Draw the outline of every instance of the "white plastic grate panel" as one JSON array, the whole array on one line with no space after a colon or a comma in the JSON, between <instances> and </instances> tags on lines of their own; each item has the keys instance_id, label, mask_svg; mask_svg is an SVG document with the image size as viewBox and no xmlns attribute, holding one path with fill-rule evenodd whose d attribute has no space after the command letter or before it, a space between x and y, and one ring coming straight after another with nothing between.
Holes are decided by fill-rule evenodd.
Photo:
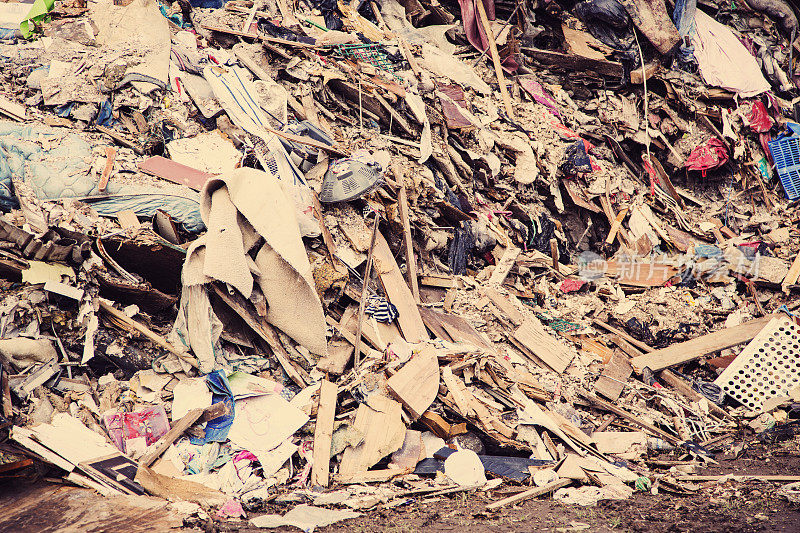
<instances>
[{"instance_id":1,"label":"white plastic grate panel","mask_svg":"<svg viewBox=\"0 0 800 533\"><path fill-rule=\"evenodd\" d=\"M768 399L779 395L786 396L791 389L800 386L800 328L788 317L783 316L775 318L757 335L722 373L715 382L729 395L753 411L761 411L764 402Z\"/></svg>"}]
</instances>

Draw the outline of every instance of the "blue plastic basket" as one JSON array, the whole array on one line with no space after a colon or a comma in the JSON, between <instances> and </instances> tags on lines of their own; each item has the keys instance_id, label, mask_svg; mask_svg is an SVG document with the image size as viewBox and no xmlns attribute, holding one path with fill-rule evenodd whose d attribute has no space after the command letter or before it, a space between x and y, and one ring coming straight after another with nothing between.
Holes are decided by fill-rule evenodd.
<instances>
[{"instance_id":1,"label":"blue plastic basket","mask_svg":"<svg viewBox=\"0 0 800 533\"><path fill-rule=\"evenodd\" d=\"M788 132L780 134L776 139L769 141L768 145L774 161L777 172L785 192L786 196L789 200L794 200L800 198L800 124L792 123L787 123Z\"/></svg>"}]
</instances>

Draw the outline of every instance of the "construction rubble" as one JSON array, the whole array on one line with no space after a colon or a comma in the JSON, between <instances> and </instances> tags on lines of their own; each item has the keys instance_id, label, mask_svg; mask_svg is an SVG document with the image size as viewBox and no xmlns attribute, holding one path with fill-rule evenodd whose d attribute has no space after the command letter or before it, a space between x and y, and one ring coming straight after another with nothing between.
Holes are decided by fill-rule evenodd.
<instances>
[{"instance_id":1,"label":"construction rubble","mask_svg":"<svg viewBox=\"0 0 800 533\"><path fill-rule=\"evenodd\" d=\"M0 0L0 478L11 484L33 479L90 489L104 496L148 495L172 502L161 509L186 527L297 527L305 531L414 502L475 492L489 513L538 497L580 506L669 492L677 498L706 492L720 454L740 454L755 442L781 448L800 434L800 254L800 44L796 3L779 0L623 0L541 1L445 0L290 1L208 0ZM762 471L759 479L797 500L800 477Z\"/></svg>"}]
</instances>

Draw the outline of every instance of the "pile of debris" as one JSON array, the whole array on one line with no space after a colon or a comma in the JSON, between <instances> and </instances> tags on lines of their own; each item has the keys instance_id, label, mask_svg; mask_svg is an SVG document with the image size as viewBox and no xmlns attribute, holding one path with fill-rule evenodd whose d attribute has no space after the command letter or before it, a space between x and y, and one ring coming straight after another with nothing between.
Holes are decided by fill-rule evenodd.
<instances>
[{"instance_id":1,"label":"pile of debris","mask_svg":"<svg viewBox=\"0 0 800 533\"><path fill-rule=\"evenodd\" d=\"M581 2L385 0L354 2L203 0L40 0L0 3L0 121L0 362L0 473L45 463L70 483L110 494L148 494L182 502L178 512L202 520L249 520L253 526L312 528L358 515L358 511L462 491L492 491L503 483L533 487L488 505L490 510L551 492L560 502L586 505L643 491L697 492L695 471L753 430L768 442L796 434L800 387L797 299L800 264L796 202L800 197L800 126L798 120L797 16L785 1L730 3L677 0L672 18L663 0L585 0ZM297 505L284 515L256 515L271 502Z\"/></svg>"}]
</instances>

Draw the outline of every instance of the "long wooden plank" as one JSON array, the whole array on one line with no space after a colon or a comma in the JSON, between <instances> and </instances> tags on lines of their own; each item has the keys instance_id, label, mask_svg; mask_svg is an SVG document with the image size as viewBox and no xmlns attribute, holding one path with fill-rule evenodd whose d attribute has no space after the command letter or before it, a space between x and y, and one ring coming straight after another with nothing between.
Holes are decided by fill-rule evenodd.
<instances>
[{"instance_id":1,"label":"long wooden plank","mask_svg":"<svg viewBox=\"0 0 800 533\"><path fill-rule=\"evenodd\" d=\"M399 313L398 322L406 342L415 343L430 339L413 295L404 278L384 237L378 232L374 253L375 258L379 264L376 268L383 288L389 301L396 307Z\"/></svg>"},{"instance_id":2,"label":"long wooden plank","mask_svg":"<svg viewBox=\"0 0 800 533\"><path fill-rule=\"evenodd\" d=\"M676 437L663 431L649 423L609 402L601 399L595 395L591 395L580 393L581 396L588 400L593 404L637 425L653 436L657 436L670 443L677 445L682 441Z\"/></svg>"},{"instance_id":3,"label":"long wooden plank","mask_svg":"<svg viewBox=\"0 0 800 533\"><path fill-rule=\"evenodd\" d=\"M406 256L407 271L412 292L416 302L420 303L419 287L417 273L416 259L414 255L408 208L407 194L402 173L397 167L393 167L394 171L395 177L400 185L398 192L398 213L402 221Z\"/></svg>"},{"instance_id":4,"label":"long wooden plank","mask_svg":"<svg viewBox=\"0 0 800 533\"><path fill-rule=\"evenodd\" d=\"M648 354L631 359L631 363L637 373L641 373L644 368L648 366L653 372L697 359L706 355L750 341L767 325L774 315L767 316L741 324L735 327L727 328L687 341L675 344L663 349L655 350Z\"/></svg>"},{"instance_id":5,"label":"long wooden plank","mask_svg":"<svg viewBox=\"0 0 800 533\"><path fill-rule=\"evenodd\" d=\"M670 370L666 369L661 372L659 377L666 383L672 387L678 392L686 397L691 401L700 401L704 399L702 395L696 391L686 382ZM707 404L711 412L728 419L733 419L734 417L712 402L708 401Z\"/></svg>"},{"instance_id":6,"label":"long wooden plank","mask_svg":"<svg viewBox=\"0 0 800 533\"><path fill-rule=\"evenodd\" d=\"M574 480L567 478L560 479L540 487L535 487L527 490L520 493L497 501L487 505L487 510L493 510L525 500L536 497L565 486L571 483Z\"/></svg>"},{"instance_id":7,"label":"long wooden plank","mask_svg":"<svg viewBox=\"0 0 800 533\"><path fill-rule=\"evenodd\" d=\"M330 453L336 406L337 392L337 385L326 380L322 380L320 386L318 409L314 436L313 463L311 477L312 485L326 487L330 484Z\"/></svg>"}]
</instances>

